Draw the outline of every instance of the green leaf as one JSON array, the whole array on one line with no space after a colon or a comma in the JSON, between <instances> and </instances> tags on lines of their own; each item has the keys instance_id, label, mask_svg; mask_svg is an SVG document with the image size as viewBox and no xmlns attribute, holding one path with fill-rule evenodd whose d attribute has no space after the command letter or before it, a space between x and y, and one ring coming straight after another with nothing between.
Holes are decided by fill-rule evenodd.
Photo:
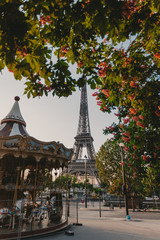
<instances>
[{"instance_id":1,"label":"green leaf","mask_svg":"<svg viewBox=\"0 0 160 240\"><path fill-rule=\"evenodd\" d=\"M1 59L0 62L0 72L3 68L4 70L5 64Z\"/></svg>"},{"instance_id":2,"label":"green leaf","mask_svg":"<svg viewBox=\"0 0 160 240\"><path fill-rule=\"evenodd\" d=\"M16 70L15 69L14 74L15 79L20 80L22 79L22 71L20 70Z\"/></svg>"},{"instance_id":3,"label":"green leaf","mask_svg":"<svg viewBox=\"0 0 160 240\"><path fill-rule=\"evenodd\" d=\"M51 82L47 79L45 79L45 84L48 86L50 86Z\"/></svg>"}]
</instances>

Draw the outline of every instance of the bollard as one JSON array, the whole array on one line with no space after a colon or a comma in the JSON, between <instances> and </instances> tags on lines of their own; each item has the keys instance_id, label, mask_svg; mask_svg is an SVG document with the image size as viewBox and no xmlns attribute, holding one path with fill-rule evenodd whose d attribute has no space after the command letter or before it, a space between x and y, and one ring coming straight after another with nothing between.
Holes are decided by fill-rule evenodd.
<instances>
[{"instance_id":1,"label":"bollard","mask_svg":"<svg viewBox=\"0 0 160 240\"><path fill-rule=\"evenodd\" d=\"M78 199L77 197L76 206L76 223L73 223L73 225L82 226L82 224L80 223L78 223Z\"/></svg>"}]
</instances>

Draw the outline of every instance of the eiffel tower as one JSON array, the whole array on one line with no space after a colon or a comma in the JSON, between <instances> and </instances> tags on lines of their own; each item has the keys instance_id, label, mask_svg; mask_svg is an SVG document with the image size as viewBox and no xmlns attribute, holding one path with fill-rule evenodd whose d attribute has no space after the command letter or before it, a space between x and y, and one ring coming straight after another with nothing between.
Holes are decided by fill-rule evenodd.
<instances>
[{"instance_id":1,"label":"eiffel tower","mask_svg":"<svg viewBox=\"0 0 160 240\"><path fill-rule=\"evenodd\" d=\"M91 135L90 127L88 109L87 90L86 83L81 89L81 98L80 107L79 120L77 134L75 138L75 140L73 148L73 154L71 162L68 167L68 173L72 175L81 176L81 180L85 175L87 172L87 178L90 179L92 178L92 183L94 178L94 183L99 183L98 174L97 170L95 168L95 151L94 147L93 142L94 141ZM84 153L85 151L85 156L83 155Z\"/></svg>"}]
</instances>

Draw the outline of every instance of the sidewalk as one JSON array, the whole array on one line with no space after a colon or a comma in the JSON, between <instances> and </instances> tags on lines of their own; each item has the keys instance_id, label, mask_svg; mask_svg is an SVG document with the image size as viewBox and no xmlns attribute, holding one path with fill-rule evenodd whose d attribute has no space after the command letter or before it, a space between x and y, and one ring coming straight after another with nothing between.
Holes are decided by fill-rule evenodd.
<instances>
[{"instance_id":1,"label":"sidewalk","mask_svg":"<svg viewBox=\"0 0 160 240\"><path fill-rule=\"evenodd\" d=\"M139 240L143 239L150 240L160 240L160 211L141 212L129 210L129 214L132 220L127 220L125 216L125 209L114 208L114 210L111 210L107 207L101 207L101 218L100 215L100 210L98 204L94 207L90 205L86 209L82 204L80 207L78 221L84 225L83 231L86 231L86 235L92 234L88 239L105 239L114 240L126 239L130 240L131 239L135 239ZM74 231L78 234L80 230L74 227ZM84 234L83 240L87 239ZM72 215L71 222L73 219L73 213ZM89 229L91 231L89 234ZM107 237L110 236L110 238ZM98 232L98 237L97 235ZM79 238L74 238L77 239Z\"/></svg>"},{"instance_id":2,"label":"sidewalk","mask_svg":"<svg viewBox=\"0 0 160 240\"><path fill-rule=\"evenodd\" d=\"M141 212L130 212L131 220L126 220L125 215L125 209L114 208L116 209L112 210L108 208L102 208L101 216L100 218L98 204L95 206L88 205L87 210L83 205L79 204L78 215L78 223L82 223L82 226L78 226L74 225L71 227L71 231L75 234L71 236L66 235L64 232L58 233L54 235L43 238L45 240L49 240L53 239L60 240L65 240L69 239L76 240L91 240L89 239L96 240L160 240L160 213L148 212L141 213ZM70 212L69 223L77 223L76 206L72 203Z\"/></svg>"}]
</instances>

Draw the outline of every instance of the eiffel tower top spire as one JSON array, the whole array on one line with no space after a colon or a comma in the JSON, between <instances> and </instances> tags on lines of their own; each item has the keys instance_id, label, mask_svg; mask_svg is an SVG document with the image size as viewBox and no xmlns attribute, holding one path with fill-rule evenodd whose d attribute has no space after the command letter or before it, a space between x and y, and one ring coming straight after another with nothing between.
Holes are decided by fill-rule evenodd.
<instances>
[{"instance_id":1,"label":"eiffel tower top spire","mask_svg":"<svg viewBox=\"0 0 160 240\"><path fill-rule=\"evenodd\" d=\"M81 90L81 95L80 110L79 121L77 133L77 136L82 134L86 133L90 134L90 127L89 120L88 107L87 90L86 83L83 88Z\"/></svg>"},{"instance_id":2,"label":"eiffel tower top spire","mask_svg":"<svg viewBox=\"0 0 160 240\"><path fill-rule=\"evenodd\" d=\"M89 120L88 107L87 92L87 88L86 84L82 87L81 92L81 98L80 107L79 120L77 134L75 138L74 148L73 146L74 151L72 159L73 160L83 159L82 158L83 149L86 148L89 161L90 160L94 160L95 158L95 152L93 144L93 139L91 135L90 128Z\"/></svg>"}]
</instances>

